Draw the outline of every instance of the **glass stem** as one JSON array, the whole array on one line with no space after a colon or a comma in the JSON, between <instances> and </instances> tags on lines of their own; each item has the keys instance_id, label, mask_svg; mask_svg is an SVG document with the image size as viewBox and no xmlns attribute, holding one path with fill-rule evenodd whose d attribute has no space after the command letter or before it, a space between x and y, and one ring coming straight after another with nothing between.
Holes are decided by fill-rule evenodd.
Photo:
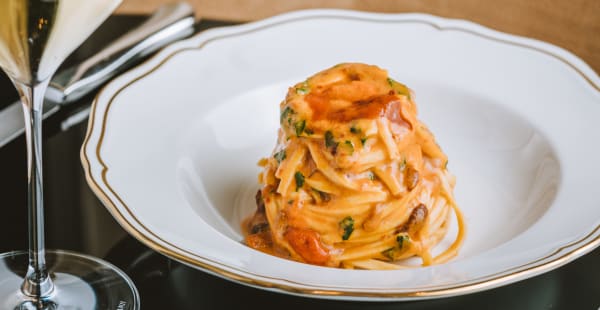
<instances>
[{"instance_id":1,"label":"glass stem","mask_svg":"<svg viewBox=\"0 0 600 310\"><path fill-rule=\"evenodd\" d=\"M46 268L45 253L44 229L43 186L42 161L42 134L43 100L49 79L35 84L32 86L13 81L20 94L24 115L27 150L28 190L27 204L28 208L29 254L29 263L28 270L21 288L23 294L33 297L42 298L51 296L54 286Z\"/></svg>"}]
</instances>

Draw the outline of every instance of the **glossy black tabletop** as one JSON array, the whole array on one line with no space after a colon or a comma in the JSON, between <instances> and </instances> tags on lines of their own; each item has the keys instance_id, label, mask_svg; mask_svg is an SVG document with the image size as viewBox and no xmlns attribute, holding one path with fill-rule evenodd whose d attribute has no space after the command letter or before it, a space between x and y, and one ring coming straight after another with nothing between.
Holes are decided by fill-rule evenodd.
<instances>
[{"instance_id":1,"label":"glossy black tabletop","mask_svg":"<svg viewBox=\"0 0 600 310\"><path fill-rule=\"evenodd\" d=\"M88 124L84 122L65 131L60 129L61 120L89 103L93 96L89 96L49 119L45 125L44 168L47 247L79 251L104 258L121 268L133 279L141 295L142 309L286 309L290 308L335 309L600 309L600 248L558 269L509 285L468 295L430 300L406 302L370 302L336 301L293 296L244 286L184 265L154 252L124 232L115 222L101 204L90 191L85 182L78 153ZM22 137L0 149L0 252L26 249L27 244L26 227L27 217L25 204L26 174L24 141ZM96 51L108 40L117 36L141 21L143 16L113 16L67 61L72 63ZM16 94L6 77L0 74L0 110L16 99ZM220 21L201 21L197 30L228 24Z\"/></svg>"}]
</instances>

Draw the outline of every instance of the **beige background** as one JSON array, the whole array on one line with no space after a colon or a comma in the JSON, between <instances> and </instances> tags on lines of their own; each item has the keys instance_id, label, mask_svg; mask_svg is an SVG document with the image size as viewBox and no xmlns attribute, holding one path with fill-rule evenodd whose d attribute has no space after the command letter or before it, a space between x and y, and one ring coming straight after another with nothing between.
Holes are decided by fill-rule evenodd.
<instances>
[{"instance_id":1,"label":"beige background","mask_svg":"<svg viewBox=\"0 0 600 310\"><path fill-rule=\"evenodd\" d=\"M586 61L596 72L600 72L600 0L187 0L195 7L197 16L204 18L237 21L245 21L258 19L293 10L311 8L343 8L377 12L423 12L445 17L465 19L505 32L534 38L549 42L562 47L574 53ZM163 3L174 2L178 0L125 0L117 12L124 14L147 14Z\"/></svg>"}]
</instances>

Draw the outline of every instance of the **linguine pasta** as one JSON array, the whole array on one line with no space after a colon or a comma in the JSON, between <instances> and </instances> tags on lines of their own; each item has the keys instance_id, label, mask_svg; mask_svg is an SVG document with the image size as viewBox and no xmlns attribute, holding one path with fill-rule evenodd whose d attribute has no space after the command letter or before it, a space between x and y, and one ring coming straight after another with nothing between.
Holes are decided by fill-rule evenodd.
<instances>
[{"instance_id":1,"label":"linguine pasta","mask_svg":"<svg viewBox=\"0 0 600 310\"><path fill-rule=\"evenodd\" d=\"M368 269L390 269L403 268L397 262L413 256L420 257L423 265L442 263L457 255L465 234L465 226L462 214L453 197L454 177L446 168L448 160L425 125L417 119L417 112L411 91L406 86L389 78L386 71L374 66L355 63L344 63L323 71L290 88L285 100L280 104L281 114L277 144L271 156L258 162L263 169L259 176L261 187L256 196L258 210L243 223L246 236L246 244L258 250L311 264L336 267ZM445 237L452 215L457 218L458 232L454 242L438 256L432 256L432 249Z\"/></svg>"}]
</instances>

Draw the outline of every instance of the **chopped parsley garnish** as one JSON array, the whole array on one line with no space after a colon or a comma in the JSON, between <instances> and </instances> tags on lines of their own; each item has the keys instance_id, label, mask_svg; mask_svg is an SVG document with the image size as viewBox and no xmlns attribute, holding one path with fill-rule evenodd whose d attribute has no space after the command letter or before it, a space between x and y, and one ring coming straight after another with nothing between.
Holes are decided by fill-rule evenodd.
<instances>
[{"instance_id":1,"label":"chopped parsley garnish","mask_svg":"<svg viewBox=\"0 0 600 310\"><path fill-rule=\"evenodd\" d=\"M305 128L304 131L307 135L311 135L315 132L313 130L309 128Z\"/></svg>"},{"instance_id":2,"label":"chopped parsley garnish","mask_svg":"<svg viewBox=\"0 0 600 310\"><path fill-rule=\"evenodd\" d=\"M352 217L351 216L347 216L339 222L339 227L343 230L342 239L343 240L348 240L354 229L354 221Z\"/></svg>"},{"instance_id":3,"label":"chopped parsley garnish","mask_svg":"<svg viewBox=\"0 0 600 310\"><path fill-rule=\"evenodd\" d=\"M410 240L409 236L404 233L400 233L396 238L397 246L392 247L381 252L381 254L390 260L395 260L397 256L403 249L403 247L407 245Z\"/></svg>"},{"instance_id":4,"label":"chopped parsley garnish","mask_svg":"<svg viewBox=\"0 0 600 310\"><path fill-rule=\"evenodd\" d=\"M403 159L399 166L400 171L404 171L406 167L407 163L406 164L406 160L404 157Z\"/></svg>"},{"instance_id":5,"label":"chopped parsley garnish","mask_svg":"<svg viewBox=\"0 0 600 310\"><path fill-rule=\"evenodd\" d=\"M302 95L308 94L310 92L310 88L307 81L306 83L306 81L302 83L302 86L298 87L295 88L296 93Z\"/></svg>"},{"instance_id":6,"label":"chopped parsley garnish","mask_svg":"<svg viewBox=\"0 0 600 310\"><path fill-rule=\"evenodd\" d=\"M300 172L296 172L294 176L295 177L296 187L296 191L304 185L304 175Z\"/></svg>"},{"instance_id":7,"label":"chopped parsley garnish","mask_svg":"<svg viewBox=\"0 0 600 310\"><path fill-rule=\"evenodd\" d=\"M392 247L388 249L381 252L381 254L390 260L392 260L392 262L395 258L395 255L397 251L398 250L394 247Z\"/></svg>"},{"instance_id":8,"label":"chopped parsley garnish","mask_svg":"<svg viewBox=\"0 0 600 310\"><path fill-rule=\"evenodd\" d=\"M308 89L307 89L303 87L299 87L301 88L296 88L296 93L302 95L304 95L308 93Z\"/></svg>"},{"instance_id":9,"label":"chopped parsley garnish","mask_svg":"<svg viewBox=\"0 0 600 310\"><path fill-rule=\"evenodd\" d=\"M369 179L369 180L373 181L375 179L375 175L372 171L368 171L367 176Z\"/></svg>"},{"instance_id":10,"label":"chopped parsley garnish","mask_svg":"<svg viewBox=\"0 0 600 310\"><path fill-rule=\"evenodd\" d=\"M368 138L364 137L360 139L362 145L364 146L365 143L367 139Z\"/></svg>"},{"instance_id":11,"label":"chopped parsley garnish","mask_svg":"<svg viewBox=\"0 0 600 310\"><path fill-rule=\"evenodd\" d=\"M392 87L393 89L394 85L394 82L396 82L392 79L388 77L387 80L387 81L391 88Z\"/></svg>"},{"instance_id":12,"label":"chopped parsley garnish","mask_svg":"<svg viewBox=\"0 0 600 310\"><path fill-rule=\"evenodd\" d=\"M335 147L337 146L337 142L334 140L333 133L330 131L326 131L325 134L325 144L327 148L331 147Z\"/></svg>"},{"instance_id":13,"label":"chopped parsley garnish","mask_svg":"<svg viewBox=\"0 0 600 310\"><path fill-rule=\"evenodd\" d=\"M347 155L352 155L354 151L354 146L351 141L347 140L346 140L342 146L341 146L343 150L346 154Z\"/></svg>"},{"instance_id":14,"label":"chopped parsley garnish","mask_svg":"<svg viewBox=\"0 0 600 310\"><path fill-rule=\"evenodd\" d=\"M280 163L284 160L286 159L286 154L285 149L280 151L276 153L275 153L273 157L276 159L278 163Z\"/></svg>"},{"instance_id":15,"label":"chopped parsley garnish","mask_svg":"<svg viewBox=\"0 0 600 310\"><path fill-rule=\"evenodd\" d=\"M296 136L300 136L304 131L306 125L306 121L304 120L303 120L295 123L294 125Z\"/></svg>"},{"instance_id":16,"label":"chopped parsley garnish","mask_svg":"<svg viewBox=\"0 0 600 310\"><path fill-rule=\"evenodd\" d=\"M288 118L288 116L295 113L295 111L288 106L282 112L280 116L280 122L282 125L284 121L287 117L288 119L288 123L292 122L291 121L291 118Z\"/></svg>"},{"instance_id":17,"label":"chopped parsley garnish","mask_svg":"<svg viewBox=\"0 0 600 310\"><path fill-rule=\"evenodd\" d=\"M411 98L409 89L405 85L394 80L390 78L387 78L388 83L398 94L406 96L410 101Z\"/></svg>"},{"instance_id":18,"label":"chopped parsley garnish","mask_svg":"<svg viewBox=\"0 0 600 310\"><path fill-rule=\"evenodd\" d=\"M407 234L399 234L396 238L396 239L398 246L399 249L402 249L404 245L408 243L410 238L409 237Z\"/></svg>"},{"instance_id":19,"label":"chopped parsley garnish","mask_svg":"<svg viewBox=\"0 0 600 310\"><path fill-rule=\"evenodd\" d=\"M358 134L361 133L361 129L354 126L353 125L350 129L350 132L354 134Z\"/></svg>"}]
</instances>

